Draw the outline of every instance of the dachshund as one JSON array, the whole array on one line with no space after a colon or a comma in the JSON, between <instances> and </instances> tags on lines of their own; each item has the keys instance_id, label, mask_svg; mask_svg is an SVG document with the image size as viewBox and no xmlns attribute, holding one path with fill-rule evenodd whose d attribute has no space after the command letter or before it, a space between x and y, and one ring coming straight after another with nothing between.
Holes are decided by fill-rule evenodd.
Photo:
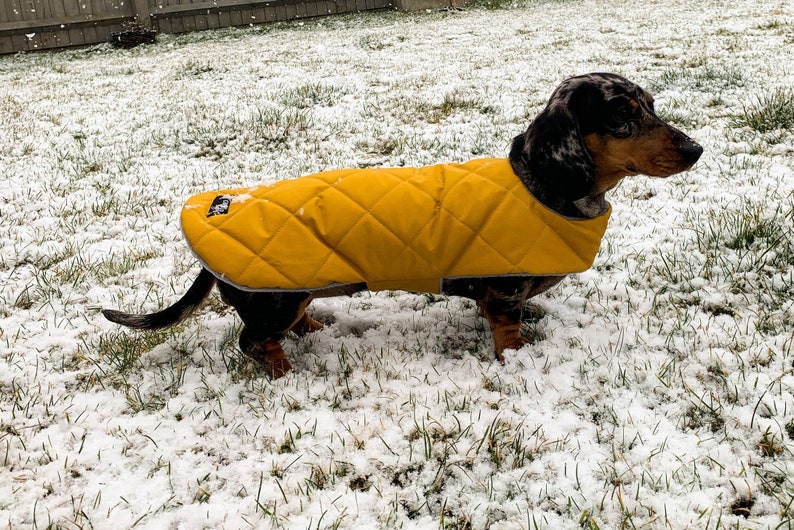
<instances>
[{"instance_id":1,"label":"dachshund","mask_svg":"<svg viewBox=\"0 0 794 530\"><path fill-rule=\"evenodd\" d=\"M691 168L703 153L702 147L682 132L659 118L655 113L653 97L635 84L620 76L608 73L592 73L567 79L553 92L546 106L523 133L513 139L508 159L511 167L529 193L550 210L572 219L591 219L604 213L610 207L604 195L627 176L642 174L657 177L667 177ZM273 378L281 377L292 368L279 342L290 331L300 335L321 329L323 325L306 314L306 307L313 298L351 294L368 288L364 282L303 291L247 291L223 281L204 267L185 295L172 306L153 314L135 315L113 310L103 310L104 316L111 321L136 329L152 330L176 324L192 314L217 284L223 301L235 308L244 326L239 337L239 347L243 353L262 364ZM541 276L513 275L500 277L450 278L442 279L441 292L447 295L468 297L475 300L492 333L495 357L503 363L503 350L520 348L529 341L519 333L525 301L546 291L560 282L565 275Z\"/></svg>"}]
</instances>

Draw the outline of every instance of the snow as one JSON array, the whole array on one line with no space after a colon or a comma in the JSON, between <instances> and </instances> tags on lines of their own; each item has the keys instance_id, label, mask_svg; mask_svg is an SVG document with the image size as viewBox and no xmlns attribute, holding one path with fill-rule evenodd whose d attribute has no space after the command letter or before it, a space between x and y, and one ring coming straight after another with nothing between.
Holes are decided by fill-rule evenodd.
<instances>
[{"instance_id":1,"label":"snow","mask_svg":"<svg viewBox=\"0 0 794 530\"><path fill-rule=\"evenodd\" d=\"M415 14L373 13L177 36L160 35L155 45L120 51L105 47L0 57L0 418L0 523L12 528L437 528L778 528L792 525L794 284L794 165L791 130L757 134L736 119L762 95L794 83L793 6L787 1L531 2L510 6ZM533 343L495 362L487 326L470 300L390 291L314 301L309 312L327 325L323 331L284 340L295 371L274 382L247 362L235 347L240 322L216 297L187 323L167 332L131 333L103 319L100 307L152 312L182 295L199 270L178 229L178 212L187 197L207 190L241 188L340 167L418 165L506 154L511 138L524 129L562 78L591 71L614 71L651 90L659 112L704 145L705 153L693 171L668 179L629 178L610 194L614 212L595 266L534 300L542 311L525 322ZM745 223L756 240L738 239Z\"/></svg>"}]
</instances>

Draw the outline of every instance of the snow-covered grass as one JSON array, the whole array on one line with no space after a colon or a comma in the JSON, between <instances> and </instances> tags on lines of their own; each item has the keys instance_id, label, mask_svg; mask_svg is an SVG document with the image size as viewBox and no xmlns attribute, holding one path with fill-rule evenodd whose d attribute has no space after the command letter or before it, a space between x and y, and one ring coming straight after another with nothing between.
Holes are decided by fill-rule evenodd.
<instances>
[{"instance_id":1,"label":"snow-covered grass","mask_svg":"<svg viewBox=\"0 0 794 530\"><path fill-rule=\"evenodd\" d=\"M472 10L411 15L380 13L158 38L158 44L126 51L106 48L0 57L0 525L12 528L531 528L789 528L794 526L794 234L794 160L791 112L794 80L794 6L787 0L607 2L587 1L484 3ZM238 319L216 298L184 325L164 332L130 333L103 320L99 307L150 311L176 300L198 271L182 240L176 216L184 199L200 191L278 180L329 168L372 165L416 165L506 154L511 137L524 129L562 78L590 71L619 72L653 91L660 113L702 143L707 150L694 170L667 180L628 178L611 196L614 215L596 265L536 300L525 326L534 343L508 355L504 367L492 360L490 335L471 301L418 294L382 293L316 301L309 310L327 329L284 342L296 370L271 382L237 351Z\"/></svg>"}]
</instances>

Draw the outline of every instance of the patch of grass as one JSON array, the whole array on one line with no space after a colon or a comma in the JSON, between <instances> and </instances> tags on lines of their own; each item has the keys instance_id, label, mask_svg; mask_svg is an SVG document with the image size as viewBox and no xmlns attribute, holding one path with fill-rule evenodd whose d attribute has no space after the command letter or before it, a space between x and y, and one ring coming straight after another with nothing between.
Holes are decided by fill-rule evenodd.
<instances>
[{"instance_id":1,"label":"patch of grass","mask_svg":"<svg viewBox=\"0 0 794 530\"><path fill-rule=\"evenodd\" d=\"M579 519L579 527L584 530L600 530L600 527L597 523L593 516L592 512L589 510L585 510L581 515Z\"/></svg>"},{"instance_id":2,"label":"patch of grass","mask_svg":"<svg viewBox=\"0 0 794 530\"><path fill-rule=\"evenodd\" d=\"M737 205L725 206L697 214L688 213L687 224L694 227L695 241L704 261L699 263L688 258L679 264L693 274L699 275L708 280L727 280L737 287L744 273L772 275L786 271L794 259L794 229L790 221L794 215L794 200L775 201L772 197L762 202L746 200ZM681 268L671 267L671 274L664 275L670 279L681 278ZM665 274L665 269L657 267L659 273Z\"/></svg>"},{"instance_id":3,"label":"patch of grass","mask_svg":"<svg viewBox=\"0 0 794 530\"><path fill-rule=\"evenodd\" d=\"M199 59L190 59L175 73L175 78L179 80L194 77L199 77L214 71L215 69L210 63Z\"/></svg>"},{"instance_id":4,"label":"patch of grass","mask_svg":"<svg viewBox=\"0 0 794 530\"><path fill-rule=\"evenodd\" d=\"M428 123L438 123L456 113L464 111L475 111L484 114L492 114L496 111L495 107L483 104L483 100L480 96L462 91L453 91L445 94L441 102L437 104L431 105L420 104L417 108L419 113L425 118Z\"/></svg>"},{"instance_id":5,"label":"patch of grass","mask_svg":"<svg viewBox=\"0 0 794 530\"><path fill-rule=\"evenodd\" d=\"M318 83L309 83L293 88L286 89L281 93L280 101L282 105L289 108L304 109L319 106L331 107L341 98L350 92L343 87Z\"/></svg>"},{"instance_id":6,"label":"patch of grass","mask_svg":"<svg viewBox=\"0 0 794 530\"><path fill-rule=\"evenodd\" d=\"M785 22L777 19L775 19L768 22L761 24L757 25L754 29L761 30L777 30L786 28L789 25Z\"/></svg>"},{"instance_id":7,"label":"patch of grass","mask_svg":"<svg viewBox=\"0 0 794 530\"><path fill-rule=\"evenodd\" d=\"M760 439L757 443L759 450L763 456L771 458L782 455L785 450L784 441L779 437L773 434L770 428L767 428Z\"/></svg>"},{"instance_id":8,"label":"patch of grass","mask_svg":"<svg viewBox=\"0 0 794 530\"><path fill-rule=\"evenodd\" d=\"M252 137L252 143L263 142L269 145L281 145L293 137L307 131L312 125L313 121L310 113L304 110L296 109L282 109L268 107L256 109L245 117L235 120L235 129L249 132Z\"/></svg>"},{"instance_id":9,"label":"patch of grass","mask_svg":"<svg viewBox=\"0 0 794 530\"><path fill-rule=\"evenodd\" d=\"M744 496L737 499L731 504L730 509L732 514L738 516L744 517L745 519L749 517L751 513L751 510L755 503L755 498L748 496Z\"/></svg>"},{"instance_id":10,"label":"patch of grass","mask_svg":"<svg viewBox=\"0 0 794 530\"><path fill-rule=\"evenodd\" d=\"M546 312L539 305L532 303L527 303L524 308L523 318L521 324L521 334L533 343L541 341L546 339L546 333L544 328L539 322L546 316Z\"/></svg>"},{"instance_id":11,"label":"patch of grass","mask_svg":"<svg viewBox=\"0 0 794 530\"><path fill-rule=\"evenodd\" d=\"M692 406L684 413L685 424L688 429L696 430L702 427L706 427L712 432L720 431L724 426L725 422L716 409L710 408L701 408L696 406Z\"/></svg>"},{"instance_id":12,"label":"patch of grass","mask_svg":"<svg viewBox=\"0 0 794 530\"><path fill-rule=\"evenodd\" d=\"M394 45L386 39L386 37L378 33L370 33L363 36L359 39L358 45L363 49L371 51L379 51Z\"/></svg>"},{"instance_id":13,"label":"patch of grass","mask_svg":"<svg viewBox=\"0 0 794 530\"><path fill-rule=\"evenodd\" d=\"M700 127L710 119L704 113L701 103L696 104L689 98L675 97L673 98L667 98L664 103L659 105L656 110L656 114L664 121L678 126L686 130Z\"/></svg>"},{"instance_id":14,"label":"patch of grass","mask_svg":"<svg viewBox=\"0 0 794 530\"><path fill-rule=\"evenodd\" d=\"M672 88L683 88L701 91L709 91L741 87L747 82L744 74L739 68L728 66L701 66L694 68L673 68L665 70L657 79L650 82L648 88L653 92L666 90Z\"/></svg>"},{"instance_id":15,"label":"patch of grass","mask_svg":"<svg viewBox=\"0 0 794 530\"><path fill-rule=\"evenodd\" d=\"M535 457L534 450L529 443L523 425L513 425L508 421L501 419L498 415L487 428L483 436L475 447L475 454L482 450L486 451L491 461L497 469L518 469L533 461ZM531 436L537 435L536 431Z\"/></svg>"},{"instance_id":16,"label":"patch of grass","mask_svg":"<svg viewBox=\"0 0 794 530\"><path fill-rule=\"evenodd\" d=\"M515 6L514 0L474 0L466 5L467 7L483 9L490 10L496 10L507 9Z\"/></svg>"},{"instance_id":17,"label":"patch of grass","mask_svg":"<svg viewBox=\"0 0 794 530\"><path fill-rule=\"evenodd\" d=\"M170 329L153 331L142 333L138 333L126 331L116 331L100 334L95 344L84 343L78 351L78 357L89 359L96 364L100 363L104 365L102 372L125 373L136 367L141 356L156 346L165 343L174 333L173 327Z\"/></svg>"},{"instance_id":18,"label":"patch of grass","mask_svg":"<svg viewBox=\"0 0 794 530\"><path fill-rule=\"evenodd\" d=\"M304 108L287 108L271 105L235 108L232 114L223 106L211 105L197 105L191 113L193 118L181 135L183 143L197 147L193 157L204 157L219 160L232 153L242 151L264 151L277 148L300 136L311 128L313 121L310 111Z\"/></svg>"},{"instance_id":19,"label":"patch of grass","mask_svg":"<svg viewBox=\"0 0 794 530\"><path fill-rule=\"evenodd\" d=\"M794 129L794 90L787 88L778 88L770 93L756 97L750 105L743 106L742 113L734 118L733 125L739 127L746 127L762 133L766 133L784 129L789 130Z\"/></svg>"},{"instance_id":20,"label":"patch of grass","mask_svg":"<svg viewBox=\"0 0 794 530\"><path fill-rule=\"evenodd\" d=\"M149 249L142 251L132 251L118 256L114 255L109 256L93 264L90 264L93 276L100 282L104 282L112 278L118 277L142 267L146 261L163 256L161 249Z\"/></svg>"},{"instance_id":21,"label":"patch of grass","mask_svg":"<svg viewBox=\"0 0 794 530\"><path fill-rule=\"evenodd\" d=\"M792 419L787 422L785 426L785 430L787 434L790 439L794 439L794 419Z\"/></svg>"}]
</instances>

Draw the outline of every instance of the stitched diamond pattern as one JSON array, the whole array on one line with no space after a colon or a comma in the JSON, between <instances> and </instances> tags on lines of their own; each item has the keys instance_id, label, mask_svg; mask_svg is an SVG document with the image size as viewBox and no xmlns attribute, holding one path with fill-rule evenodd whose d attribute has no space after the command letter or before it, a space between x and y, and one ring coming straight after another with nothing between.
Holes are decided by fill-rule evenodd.
<instances>
[{"instance_id":1,"label":"stitched diamond pattern","mask_svg":"<svg viewBox=\"0 0 794 530\"><path fill-rule=\"evenodd\" d=\"M414 169L353 169L326 172L266 187L201 194L189 200L182 212L183 229L196 255L215 273L242 287L253 289L304 289L364 281L371 285L401 286L406 289L445 277L514 274L548 274L574 272L589 267L596 252L608 218L572 222L548 211L527 193L504 159L482 159L459 165L445 165ZM223 192L234 196L228 215L206 217L207 205Z\"/></svg>"}]
</instances>

